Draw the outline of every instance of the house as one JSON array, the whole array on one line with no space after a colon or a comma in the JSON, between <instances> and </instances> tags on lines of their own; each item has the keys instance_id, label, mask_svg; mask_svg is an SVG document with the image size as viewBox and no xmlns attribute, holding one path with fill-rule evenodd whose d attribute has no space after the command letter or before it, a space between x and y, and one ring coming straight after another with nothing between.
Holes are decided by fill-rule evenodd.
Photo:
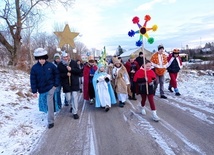
<instances>
[{"instance_id":1,"label":"house","mask_svg":"<svg viewBox=\"0 0 214 155\"><path fill-rule=\"evenodd\" d=\"M123 62L129 61L127 60L129 59L131 54L137 55L135 56L138 57L139 56L139 52L143 52L144 53L147 60L151 60L150 59L153 53L144 48L144 50L142 47L137 49L136 48L134 49L128 50L120 55L121 59L122 57Z\"/></svg>"}]
</instances>

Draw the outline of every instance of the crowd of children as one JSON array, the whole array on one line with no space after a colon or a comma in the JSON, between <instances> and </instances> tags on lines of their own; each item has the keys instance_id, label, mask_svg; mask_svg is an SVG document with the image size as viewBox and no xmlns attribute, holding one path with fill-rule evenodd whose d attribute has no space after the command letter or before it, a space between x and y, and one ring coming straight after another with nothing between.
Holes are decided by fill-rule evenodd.
<instances>
[{"instance_id":1,"label":"crowd of children","mask_svg":"<svg viewBox=\"0 0 214 155\"><path fill-rule=\"evenodd\" d=\"M130 55L130 59L125 63L121 61L120 57L114 56L112 58L108 63L101 61L96 62L93 56L88 56L88 61L83 64L80 60L72 60L67 52L62 52L62 54L55 54L53 63L48 62L47 51L42 48L38 48L34 52L35 59L39 61L32 67L30 75L31 88L35 98L39 92L39 106L41 111L48 113L48 128L52 128L54 125L54 112L62 108L61 89L65 95L65 100L64 98L65 105L71 105L70 111L75 119L79 119L78 110L78 97L80 93L83 93L83 98L91 104L94 104L97 109L99 107L104 108L105 112L109 111L113 104L118 104L122 108L125 106L127 99L133 100L137 100L136 95L141 96L142 115L146 114L145 106L147 97L149 102L152 113L152 118L155 122L160 120L156 112L156 108L154 100L154 96L159 83L160 93L160 98L167 99L167 98L164 94L164 76L166 71L168 71L170 76L170 83L168 89L171 93L174 90L176 96L180 96L177 85L177 77L182 65L178 49L174 49L172 53L168 55L164 52L164 45L158 45L158 51L153 54L150 61L144 58L142 51L136 59L135 55Z\"/></svg>"}]
</instances>

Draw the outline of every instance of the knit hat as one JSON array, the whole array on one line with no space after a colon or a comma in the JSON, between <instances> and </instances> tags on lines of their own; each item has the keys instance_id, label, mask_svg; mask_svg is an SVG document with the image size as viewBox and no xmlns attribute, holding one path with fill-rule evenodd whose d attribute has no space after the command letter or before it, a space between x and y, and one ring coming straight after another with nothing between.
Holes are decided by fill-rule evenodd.
<instances>
[{"instance_id":1,"label":"knit hat","mask_svg":"<svg viewBox=\"0 0 214 155\"><path fill-rule=\"evenodd\" d=\"M173 52L175 54L179 54L179 49L174 49Z\"/></svg>"},{"instance_id":2,"label":"knit hat","mask_svg":"<svg viewBox=\"0 0 214 155\"><path fill-rule=\"evenodd\" d=\"M139 55L142 55L143 53L144 52L139 52Z\"/></svg>"},{"instance_id":3,"label":"knit hat","mask_svg":"<svg viewBox=\"0 0 214 155\"><path fill-rule=\"evenodd\" d=\"M36 48L38 49L35 49L33 54L36 60L42 59L46 59L44 60L48 59L48 57L47 53L48 53L45 49L41 48Z\"/></svg>"},{"instance_id":4,"label":"knit hat","mask_svg":"<svg viewBox=\"0 0 214 155\"><path fill-rule=\"evenodd\" d=\"M160 49L164 49L164 46L163 45L159 45L158 48L158 52Z\"/></svg>"},{"instance_id":5,"label":"knit hat","mask_svg":"<svg viewBox=\"0 0 214 155\"><path fill-rule=\"evenodd\" d=\"M55 53L54 56L54 60L59 59L61 59L61 57L59 53Z\"/></svg>"},{"instance_id":6,"label":"knit hat","mask_svg":"<svg viewBox=\"0 0 214 155\"><path fill-rule=\"evenodd\" d=\"M101 62L100 63L99 62L97 66L98 68L105 67L105 64Z\"/></svg>"}]
</instances>

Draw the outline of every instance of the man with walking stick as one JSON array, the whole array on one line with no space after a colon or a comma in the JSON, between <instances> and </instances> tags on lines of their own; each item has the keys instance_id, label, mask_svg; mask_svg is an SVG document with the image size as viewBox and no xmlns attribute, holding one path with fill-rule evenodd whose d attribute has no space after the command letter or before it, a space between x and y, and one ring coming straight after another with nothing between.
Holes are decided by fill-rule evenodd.
<instances>
[{"instance_id":1,"label":"man with walking stick","mask_svg":"<svg viewBox=\"0 0 214 155\"><path fill-rule=\"evenodd\" d=\"M64 52L63 52L62 56L62 60L59 64L58 67L60 74L61 84L63 88L63 91L65 94L67 102L71 105L70 113L71 111L74 119L78 119L79 117L77 113L78 111L78 93L80 89L79 84L79 76L81 73L81 71L78 66L76 61L72 60L69 61L68 57L68 53Z\"/></svg>"}]
</instances>

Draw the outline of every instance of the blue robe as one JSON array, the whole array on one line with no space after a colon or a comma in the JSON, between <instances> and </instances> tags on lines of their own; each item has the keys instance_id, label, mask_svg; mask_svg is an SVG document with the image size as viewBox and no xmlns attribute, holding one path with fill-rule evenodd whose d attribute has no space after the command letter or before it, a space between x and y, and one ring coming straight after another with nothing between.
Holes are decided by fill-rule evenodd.
<instances>
[{"instance_id":1,"label":"blue robe","mask_svg":"<svg viewBox=\"0 0 214 155\"><path fill-rule=\"evenodd\" d=\"M39 94L39 111L47 113L48 112L47 97L48 92L44 93ZM54 112L60 111L59 110L59 108L57 102L54 102Z\"/></svg>"},{"instance_id":2,"label":"blue robe","mask_svg":"<svg viewBox=\"0 0 214 155\"><path fill-rule=\"evenodd\" d=\"M100 99L97 90L96 92L97 80L98 80L100 76L105 76L109 75L105 72L100 72L96 71L93 78L93 85L95 92L95 98L96 102L95 103L95 107L101 107ZM110 81L108 83L107 81L108 91L110 96L111 102L111 104L115 104L117 103L116 99L115 94Z\"/></svg>"}]
</instances>

